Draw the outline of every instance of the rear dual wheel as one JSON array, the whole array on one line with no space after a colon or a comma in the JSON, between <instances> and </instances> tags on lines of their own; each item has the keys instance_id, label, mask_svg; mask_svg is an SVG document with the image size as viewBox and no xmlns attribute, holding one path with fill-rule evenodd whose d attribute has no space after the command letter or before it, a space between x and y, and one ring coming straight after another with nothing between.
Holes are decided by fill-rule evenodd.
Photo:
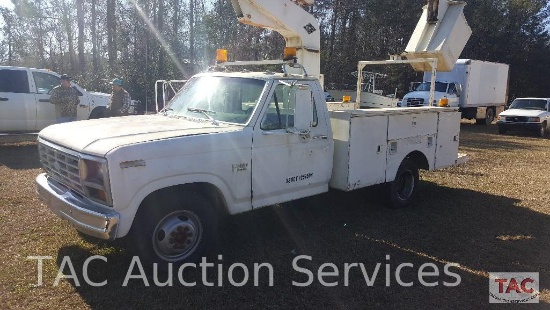
<instances>
[{"instance_id":1,"label":"rear dual wheel","mask_svg":"<svg viewBox=\"0 0 550 310\"><path fill-rule=\"evenodd\" d=\"M414 199L419 181L419 170L415 163L409 158L405 158L400 165L396 174L395 180L388 184L389 198L390 207L395 208L403 208L408 206Z\"/></svg>"},{"instance_id":2,"label":"rear dual wheel","mask_svg":"<svg viewBox=\"0 0 550 310\"><path fill-rule=\"evenodd\" d=\"M479 125L490 125L494 121L495 115L495 110L492 108L487 108L486 110L486 114L484 119L476 119L476 124Z\"/></svg>"}]
</instances>

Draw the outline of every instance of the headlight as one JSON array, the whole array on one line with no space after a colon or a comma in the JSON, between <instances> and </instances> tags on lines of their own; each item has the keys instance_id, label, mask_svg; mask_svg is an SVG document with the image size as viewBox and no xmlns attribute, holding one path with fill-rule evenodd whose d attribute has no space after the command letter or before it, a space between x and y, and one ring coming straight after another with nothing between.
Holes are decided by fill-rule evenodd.
<instances>
[{"instance_id":1,"label":"headlight","mask_svg":"<svg viewBox=\"0 0 550 310\"><path fill-rule=\"evenodd\" d=\"M498 121L504 121L502 122L506 121L506 117L504 116L500 116L500 114L497 118Z\"/></svg>"},{"instance_id":2,"label":"headlight","mask_svg":"<svg viewBox=\"0 0 550 310\"><path fill-rule=\"evenodd\" d=\"M530 122L540 122L540 118L538 117L529 117L527 121Z\"/></svg>"},{"instance_id":3,"label":"headlight","mask_svg":"<svg viewBox=\"0 0 550 310\"><path fill-rule=\"evenodd\" d=\"M109 185L107 162L104 160L97 158L85 157L87 158L80 158L79 163L80 182L87 196L96 201L110 205L112 205L112 200Z\"/></svg>"}]
</instances>

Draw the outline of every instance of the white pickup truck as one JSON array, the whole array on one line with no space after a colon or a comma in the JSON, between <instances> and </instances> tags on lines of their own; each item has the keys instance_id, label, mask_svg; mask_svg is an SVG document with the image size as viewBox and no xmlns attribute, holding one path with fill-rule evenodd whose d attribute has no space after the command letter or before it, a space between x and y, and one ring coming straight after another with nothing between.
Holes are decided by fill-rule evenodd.
<instances>
[{"instance_id":1,"label":"white pickup truck","mask_svg":"<svg viewBox=\"0 0 550 310\"><path fill-rule=\"evenodd\" d=\"M52 124L56 123L55 108L49 101L49 91L54 87L60 84L59 80L60 75L49 70L20 67L0 66L0 132L4 133L15 132L36 132ZM79 104L77 108L77 120L102 117L109 102L110 95L106 94L87 91L74 83L71 86L76 89L79 97Z\"/></svg>"},{"instance_id":2,"label":"white pickup truck","mask_svg":"<svg viewBox=\"0 0 550 310\"><path fill-rule=\"evenodd\" d=\"M550 129L550 98L515 98L509 108L509 109L499 114L497 121L497 125L499 129L499 134L506 134L508 130L527 130L536 132L539 137L544 137Z\"/></svg>"},{"instance_id":3,"label":"white pickup truck","mask_svg":"<svg viewBox=\"0 0 550 310\"><path fill-rule=\"evenodd\" d=\"M345 192L376 184L387 183L389 203L396 207L404 207L413 200L419 180L419 169L431 170L457 164L460 114L455 108L430 107L328 111L320 81L312 76L264 72L210 72L193 76L160 114L94 120L53 125L41 131L38 138L40 159L45 171L36 178L37 192L52 211L75 226L81 232L102 239L120 238L128 235L143 259L167 265L199 260L215 236L217 219L220 214L235 214L326 192L331 187Z\"/></svg>"}]
</instances>

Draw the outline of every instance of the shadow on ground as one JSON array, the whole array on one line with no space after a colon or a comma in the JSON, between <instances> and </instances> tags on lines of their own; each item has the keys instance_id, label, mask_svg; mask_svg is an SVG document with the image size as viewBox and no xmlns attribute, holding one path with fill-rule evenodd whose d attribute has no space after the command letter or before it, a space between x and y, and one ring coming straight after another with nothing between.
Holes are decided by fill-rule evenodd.
<instances>
[{"instance_id":1,"label":"shadow on ground","mask_svg":"<svg viewBox=\"0 0 550 310\"><path fill-rule=\"evenodd\" d=\"M0 144L0 165L3 165L11 169L35 169L41 167L39 159L37 143L33 142L22 142L24 143L14 144L12 143Z\"/></svg>"},{"instance_id":2,"label":"shadow on ground","mask_svg":"<svg viewBox=\"0 0 550 310\"><path fill-rule=\"evenodd\" d=\"M132 257L123 250L107 256L107 263L96 259L88 265L88 276L97 283L107 279L107 285L95 288L83 280L82 268L86 259L94 255L77 245L70 245L58 250L58 267L64 256L70 256L81 285L74 288L92 309L118 308L123 309L161 309L206 308L210 309L259 308L319 308L354 309L375 308L484 309L488 307L488 282L486 272L527 271L540 273L542 289L550 289L550 272L547 267L550 255L545 245L549 244L549 216L518 207L516 200L469 190L445 188L429 182L422 182L416 206L407 209L395 210L385 208L377 197L379 186L349 193L335 192L230 217L222 221L216 254L223 256L222 261L215 255L208 260L216 265L207 269L206 282L213 283L212 287L205 284L199 267L185 269L181 276L187 283L196 282L196 286L184 286L178 279L178 271L173 271L173 287L159 287L150 276L147 287L142 279L128 278ZM249 271L249 281L242 287L236 287L229 284L228 269L234 263L243 263ZM368 274L372 275L378 262L380 269L373 286L367 285L358 267L350 268L348 286L345 286L344 263L363 263ZM418 277L418 270L423 263L434 263L441 275L427 278L427 282L438 283L433 287L421 287ZM334 287L324 287L317 278L317 269L324 263L334 263L338 269L338 276L325 276L325 282L338 282ZM304 283L309 279L306 274L293 268L292 261L299 255L311 256L311 260L302 259L297 264L313 273L313 283L306 287L294 286L293 281ZM269 263L273 267L274 285L270 287L266 268L258 274L258 286L254 286L254 263ZM412 267L402 268L401 281L414 283L412 287L400 287L394 273L400 263L411 263ZM444 283L456 283L457 279L443 272L447 262L457 263L461 266L449 269L460 276L460 284L447 287ZM241 267L235 267L233 274L235 282L243 282L244 275ZM159 282L165 282L168 275L160 275ZM139 271L135 265L131 274L138 275ZM219 275L218 267L222 265L223 271ZM221 276L222 286L217 285ZM126 277L129 284L123 286ZM387 267L391 276L386 276Z\"/></svg>"}]
</instances>

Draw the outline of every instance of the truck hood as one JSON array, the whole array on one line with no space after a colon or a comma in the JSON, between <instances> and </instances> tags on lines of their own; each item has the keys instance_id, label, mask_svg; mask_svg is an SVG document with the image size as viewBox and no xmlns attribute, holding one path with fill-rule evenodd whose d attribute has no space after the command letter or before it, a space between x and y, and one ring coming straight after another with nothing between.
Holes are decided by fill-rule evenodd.
<instances>
[{"instance_id":1,"label":"truck hood","mask_svg":"<svg viewBox=\"0 0 550 310\"><path fill-rule=\"evenodd\" d=\"M88 120L52 125L40 131L39 136L41 138L76 151L94 155L103 156L112 150L120 146L143 142L185 136L242 130L242 126L223 124L215 125L208 121L202 122L168 117L160 115L146 115L144 116L131 116Z\"/></svg>"},{"instance_id":2,"label":"truck hood","mask_svg":"<svg viewBox=\"0 0 550 310\"><path fill-rule=\"evenodd\" d=\"M540 117L547 112L542 110L522 109L509 109L499 114L501 116L516 116L535 117Z\"/></svg>"}]
</instances>

